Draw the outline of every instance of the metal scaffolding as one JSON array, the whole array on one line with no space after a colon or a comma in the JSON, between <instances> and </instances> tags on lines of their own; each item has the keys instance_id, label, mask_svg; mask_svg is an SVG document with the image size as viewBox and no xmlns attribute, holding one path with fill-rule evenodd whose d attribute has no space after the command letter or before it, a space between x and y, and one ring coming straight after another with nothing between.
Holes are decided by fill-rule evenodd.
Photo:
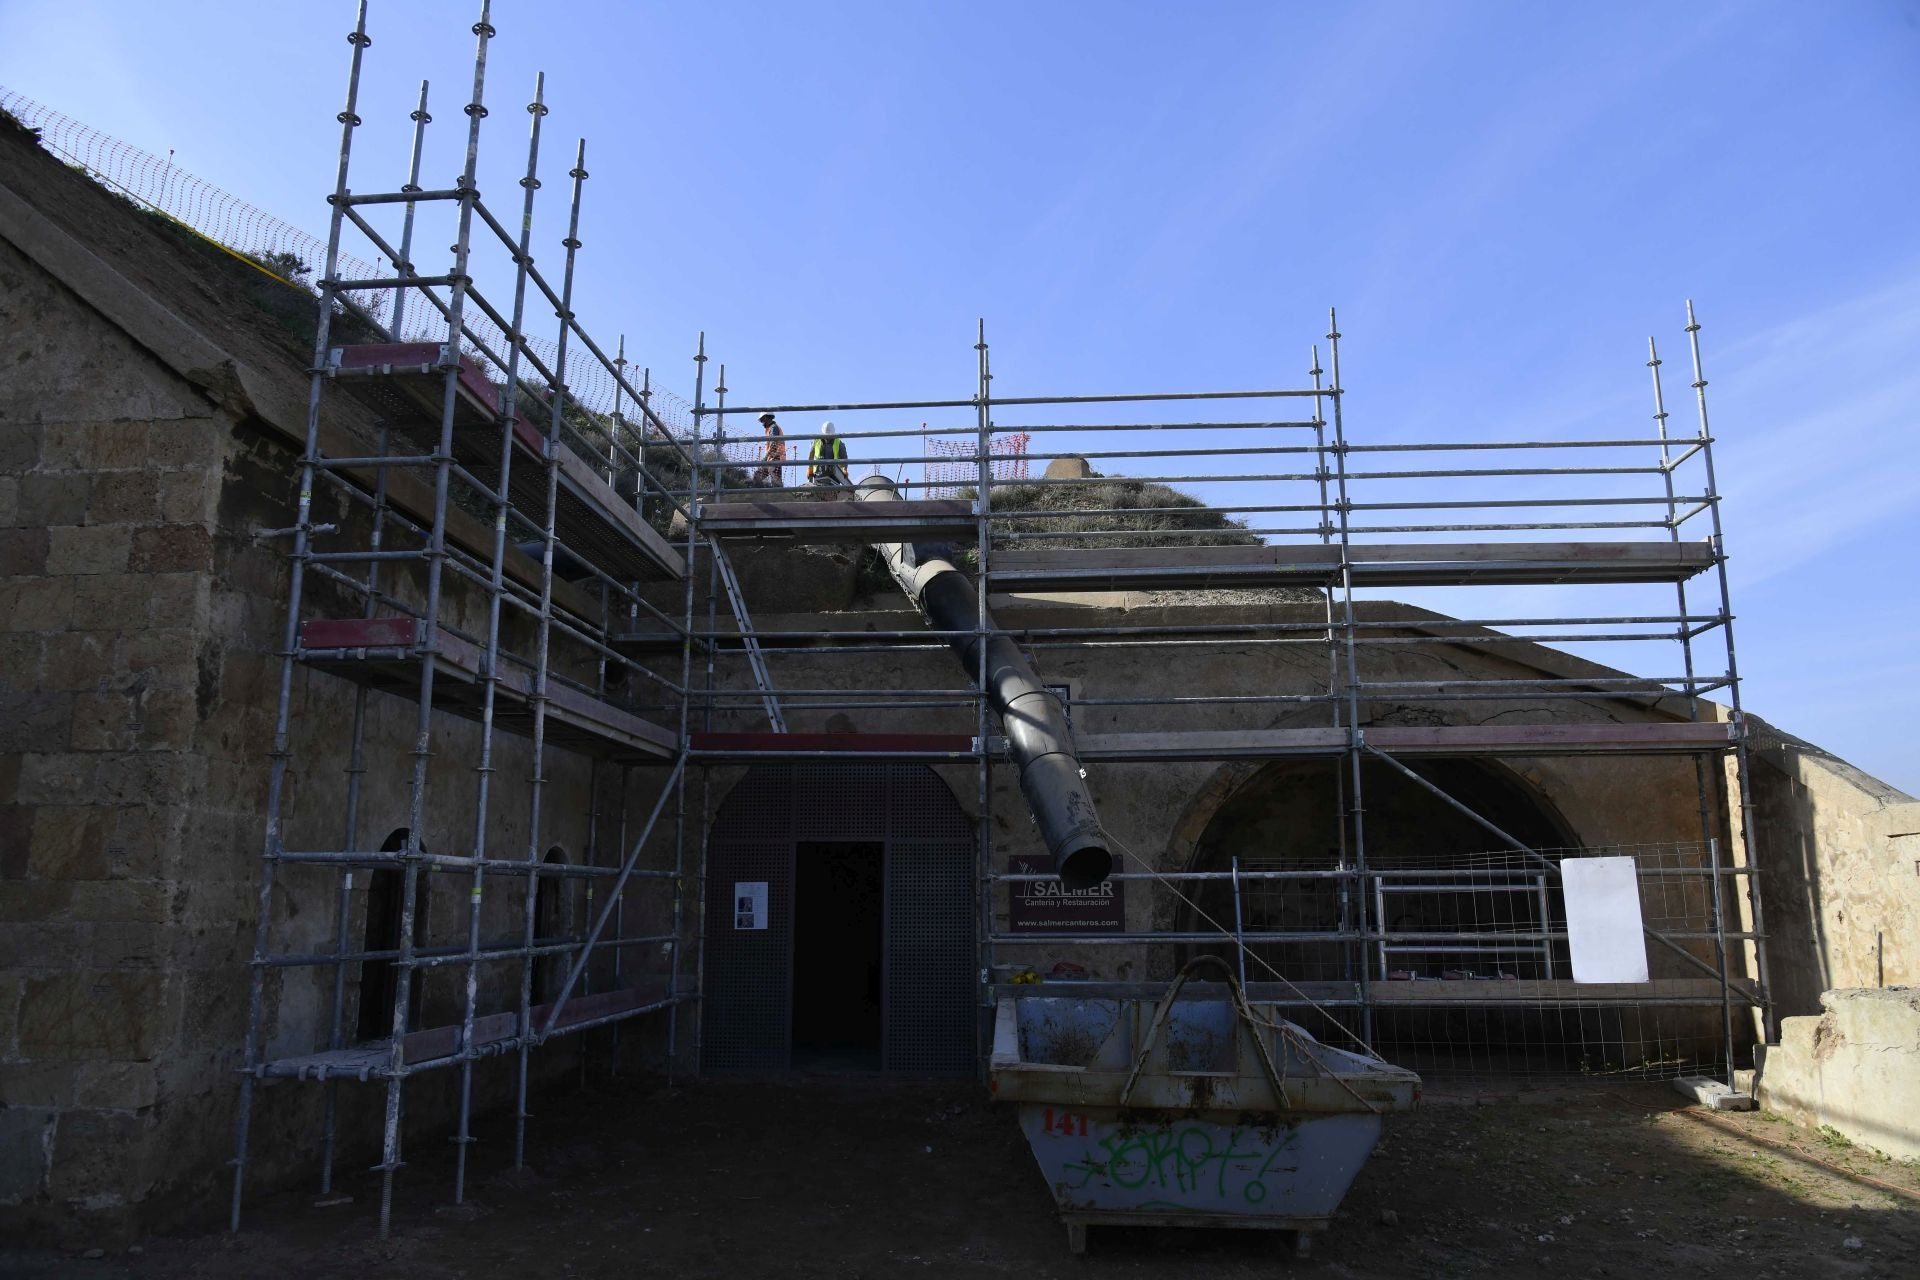
<instances>
[{"instance_id":1,"label":"metal scaffolding","mask_svg":"<svg viewBox=\"0 0 1920 1280\"><path fill-rule=\"evenodd\" d=\"M1408 1021L1436 1010L1526 1008L1573 1029L1596 1010L1640 1015L1640 1029L1611 1035L1642 1046L1641 1061L1616 1076L1712 1070L1730 1079L1740 1049L1734 1009L1750 1008L1769 1037L1761 907L1752 858L1743 724L1697 330L1688 307L1700 426L1684 437L1670 433L1655 360L1655 433L1607 438L1356 443L1347 432L1337 324L1314 351L1307 385L1292 388L1129 395L994 396L982 327L974 399L694 407L722 443L730 416L814 412L885 415L967 408L975 415L977 483L959 499L855 505L760 489L731 502L718 482L703 483L698 523L716 541L971 541L979 611L972 631L805 627L754 638L762 665L795 659L817 675L779 689L790 720L803 724L829 711L912 712L947 735L708 732L691 741L695 765L873 759L971 763L975 774L980 1002L990 1007L1023 954L1115 947L1163 957L1214 944L1232 950L1265 997L1362 1044L1421 1041ZM823 651L870 669L964 636L1013 635L1029 654L1279 647L1321 651L1327 676L1317 692L1167 690L1071 699L1073 710L1101 716L1102 731L1075 731L1079 759L1104 765L1325 759L1341 812L1336 859L1324 870L1236 864L1229 870L1171 870L1129 849L1115 878L1176 900L1187 926L1052 933L997 927L1013 896L1051 875L998 867L992 837L993 775L1006 753L976 690L820 678ZM1698 824L1632 850L1561 848L1514 835L1428 777L1423 762L1570 755L1685 756L1692 760ZM1656 956L1694 976L1619 989L1573 984L1559 876L1564 857L1610 852L1635 859ZM1310 587L1325 609L1321 619L993 627L987 594L1129 589L1186 593L1273 587ZM1369 774L1419 790L1482 832L1483 850L1454 864L1382 865L1368 831ZM1535 645L1659 647L1666 673L1640 677L1596 666L1562 674L1447 670L1432 680L1385 670L1395 655L1463 648L1506 659ZM1620 587L1674 589L1674 607L1440 614L1379 598L1380 588L1518 588L1547 585L1588 599ZM1189 520L1193 506L1044 502L1036 493L1115 486L1189 485L1250 496L1206 505L1234 522ZM1191 400L1310 403L1311 416L1167 421L1065 421L1096 406L1156 416ZM1250 927L1248 897L1299 893L1305 884L1334 884L1338 921L1309 928ZM1060 441L1024 456L1083 459L1090 472L1014 481L993 475L995 430ZM945 427L838 431L880 475L917 459L889 443ZM1284 727L1165 728L1170 711L1226 716L1256 708L1286 715ZM1499 980L1442 991L1393 957L1477 959L1481 973L1456 963L1445 975ZM761 692L740 678L708 689L707 706L740 722ZM1388 905L1415 893L1448 919L1427 929L1395 926ZM1719 1011L1711 1054L1672 1016L1662 1010ZM701 636L723 660L745 637L722 630ZM1496 712L1520 702L1553 715L1507 723ZM1729 786L1744 820L1725 821L1720 786ZM1212 912L1200 900L1225 883L1231 892ZM1138 431L1164 446L1118 449ZM1431 1052L1421 1069L1445 1076L1449 1064Z\"/></svg>"},{"instance_id":2,"label":"metal scaffolding","mask_svg":"<svg viewBox=\"0 0 1920 1280\"><path fill-rule=\"evenodd\" d=\"M532 240L545 106L543 77L534 87L517 235L482 201L476 180L491 22L481 5L462 175L450 190L423 190L418 180L429 112L422 83L407 182L394 192L353 191L348 175L367 37L365 0L355 28L319 307L295 525L274 533L292 543L236 1145L232 1224L239 1225L256 1083L276 1078L325 1084L321 1187L331 1187L340 1082L383 1082L381 1228L390 1226L394 1174L402 1166L403 1090L423 1072L457 1069L455 1201L465 1198L477 1061L509 1054L516 1060L514 1162L522 1161L533 1048L650 1013L670 1011L698 999L683 952L689 648L676 675L651 668L614 646L612 636L646 622L687 636L695 529L684 498L664 475L694 473L692 452L651 409L649 379L634 389L623 353L611 359L578 324L572 305L585 168L585 140L575 148L563 265L557 286L535 267ZM354 682L343 831L332 849L290 845L296 673L304 666ZM407 826L377 849L362 828L363 786L371 764L369 692L409 699L416 707L407 767ZM331 977L331 1016L324 1046L306 1053L275 1050L262 1020L268 981L305 968ZM560 749L591 761L586 863L543 858L550 754ZM276 892L296 870L336 876L331 949L289 948L277 930ZM428 849L430 760L470 755L473 839L465 854ZM529 742L524 855L500 851L496 747L503 732ZM389 946L353 945L354 873L400 880ZM461 878L466 886L463 937L436 943L426 932L425 877ZM420 974L442 969L459 977L458 1023L424 1030L415 1024ZM452 217L452 266L440 275L420 275L412 261L417 218L436 210ZM540 935L543 889L568 882L585 885L585 930L563 937ZM395 267L393 278L341 278L343 236L351 227ZM667 894L665 932L626 937L628 894ZM483 941L485 910L504 884L519 902L512 941ZM505 249L512 298L500 307L475 283L481 255ZM360 966L362 1023L377 1019L384 1034L355 1042L346 1024L349 967ZM634 766L651 766L657 791L637 830L628 826ZM559 326L551 346L528 334L529 287L552 307ZM689 579L688 608L671 617L650 601L644 586ZM568 384L584 364L616 389L612 405L587 403ZM667 824L673 827L671 863L642 868L642 851ZM369 1009L368 973L389 974L390 1015ZM392 293L392 328L378 326L357 298ZM623 962L639 946L665 954L664 973ZM372 219L396 209L402 218L396 246ZM659 531L677 514L687 526L680 548ZM407 341L409 307L434 337ZM598 855L607 818L617 844L604 864ZM477 732L450 745L457 720L477 721ZM509 991L510 1013L482 1009ZM374 422L372 439L339 423ZM536 973L565 974L536 992Z\"/></svg>"},{"instance_id":3,"label":"metal scaffolding","mask_svg":"<svg viewBox=\"0 0 1920 1280\"><path fill-rule=\"evenodd\" d=\"M236 1144L232 1223L239 1225L258 1081L323 1083L322 1189L332 1185L341 1082L383 1084L381 1231L389 1229L409 1079L456 1068L454 1200L466 1196L478 1061L515 1059L515 1165L523 1161L534 1048L664 1010L669 1064L688 1061L678 1008L700 1004L713 770L762 763L883 761L965 767L973 776L975 997L984 1016L1029 951L1130 946L1159 961L1211 946L1235 957L1253 990L1366 1045L1441 1008L1720 1012L1714 1067L1733 1070L1736 1006L1756 1010L1771 1035L1745 742L1697 323L1687 309L1698 429L1672 432L1653 355L1656 431L1604 438L1360 443L1349 436L1336 323L1295 388L1138 394L997 396L982 321L969 394L928 400L729 406L723 365L709 395L702 335L688 430L662 419L650 371L633 380L623 339L610 357L572 313L586 144L575 148L558 285L534 266L545 83L534 85L518 233L481 199L477 180L491 7L481 3L461 179L447 190L420 187L428 87L421 85L408 180L394 191L354 191L348 169L367 37L364 0L352 44L299 482L281 654ZM1305 655L1325 677L1311 692L1150 690L1072 699L1080 759L1112 772L1173 761L1324 761L1337 799L1332 863L1319 869L1236 859L1229 869L1171 869L1123 845L1115 879L1161 894L1170 926L1092 934L1003 929L1013 898L1049 874L1001 867L992 812L1005 749L987 697L986 639L1010 635L1030 654L1179 653L1220 644ZM1648 939L1699 979L1644 991L1572 991L1557 883L1569 852L1510 832L1428 776L1431 760L1607 754L1691 759L1699 824L1634 855L1653 911ZM821 626L757 633L724 547L763 540L790 544L943 541L971 544L977 613L971 631ZM900 482L907 500L876 505L747 480L729 420L825 411L883 425L840 433L878 470L926 464L928 435L970 435L977 482L957 497L924 497L951 478ZM1304 587L1299 617L994 628L989 595L1120 589L1198 592ZM289 845L297 672L327 671L355 684L338 847ZM1368 843L1368 795L1384 778L1419 789L1486 833L1483 854L1406 866ZM1570 643L1663 647L1676 664L1661 676L1450 669L1422 679L1389 668L1395 656L1465 648L1498 655ZM1440 614L1371 595L1393 588L1525 588L1544 584L1579 592L1671 585L1674 608ZM924 654L959 636L980 641L972 687L783 680L782 663ZM405 830L375 849L360 810L377 743L371 692L412 702ZM543 859L552 753L591 760L587 862ZM269 984L298 969L331 983L324 1045L283 1053L265 1018ZM430 760L471 760L473 839L463 854L428 848ZM296 946L275 899L293 873L334 875L330 947ZM529 742L524 850L501 851L498 734ZM399 880L390 946L354 945L355 872ZM456 877L468 891L460 938L435 940L422 931L426 877ZM563 938L541 934L542 885L585 882L586 928ZM459 976L458 1020L419 1028L416 975L443 969ZM1407 965L1474 956L1503 980L1439 992ZM1078 458L1116 475L1011 475L995 433L1019 433L1021 461ZM437 275L415 268L416 217L451 221L452 265ZM347 1027L349 969L383 1000L378 1036L356 1040ZM828 711L907 717L911 732L820 733ZM341 277L349 231L393 264L393 277ZM504 255L513 286L502 302L476 284L482 254ZM666 929L629 935L629 898L649 891ZM1387 904L1423 894L1440 922L1401 928ZM485 908L505 881L514 937L489 940ZM1320 895L1329 920L1289 926L1282 906ZM556 315L552 341L528 333L530 300ZM1563 709L1549 720L1495 717L1514 702ZM392 294L389 328L354 299ZM951 414L953 423L889 426L905 413ZM1199 487L1201 503L1168 499L1150 485ZM1108 501L1116 484L1143 500Z\"/></svg>"}]
</instances>

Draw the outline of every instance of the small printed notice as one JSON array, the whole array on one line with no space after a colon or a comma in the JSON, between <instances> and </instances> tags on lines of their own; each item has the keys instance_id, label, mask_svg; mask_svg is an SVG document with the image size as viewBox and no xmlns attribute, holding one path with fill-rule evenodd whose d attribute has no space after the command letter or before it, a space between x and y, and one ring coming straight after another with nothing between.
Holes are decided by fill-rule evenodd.
<instances>
[{"instance_id":1,"label":"small printed notice","mask_svg":"<svg viewBox=\"0 0 1920 1280\"><path fill-rule=\"evenodd\" d=\"M1640 900L1633 857L1619 856L1564 859L1561 866L1573 978L1576 983L1646 983L1649 979Z\"/></svg>"},{"instance_id":2,"label":"small printed notice","mask_svg":"<svg viewBox=\"0 0 1920 1280\"><path fill-rule=\"evenodd\" d=\"M768 882L736 882L734 889L734 914L736 930L764 930L768 928Z\"/></svg>"},{"instance_id":3,"label":"small printed notice","mask_svg":"<svg viewBox=\"0 0 1920 1280\"><path fill-rule=\"evenodd\" d=\"M1009 921L1012 931L1118 931L1125 928L1124 882L1108 880L1090 889L1066 890L1057 879L1013 883L1010 887ZM1054 876L1054 860L1047 855L1032 857L1014 856L1008 861L1011 874Z\"/></svg>"}]
</instances>

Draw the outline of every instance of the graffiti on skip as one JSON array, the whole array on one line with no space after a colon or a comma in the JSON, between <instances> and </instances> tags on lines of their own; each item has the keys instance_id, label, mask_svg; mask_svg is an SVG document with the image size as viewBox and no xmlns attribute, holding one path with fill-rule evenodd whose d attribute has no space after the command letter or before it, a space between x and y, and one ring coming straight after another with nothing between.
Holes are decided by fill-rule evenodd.
<instances>
[{"instance_id":1,"label":"graffiti on skip","mask_svg":"<svg viewBox=\"0 0 1920 1280\"><path fill-rule=\"evenodd\" d=\"M1099 1181L1126 1191L1152 1190L1185 1198L1238 1199L1251 1207L1269 1198L1268 1176L1295 1173L1299 1167L1295 1150L1297 1130L1290 1127L1279 1130L1197 1123L1115 1128L1064 1166L1069 1190L1082 1190ZM1050 1130L1092 1138L1084 1117L1061 1115L1061 1122L1048 1121Z\"/></svg>"}]
</instances>

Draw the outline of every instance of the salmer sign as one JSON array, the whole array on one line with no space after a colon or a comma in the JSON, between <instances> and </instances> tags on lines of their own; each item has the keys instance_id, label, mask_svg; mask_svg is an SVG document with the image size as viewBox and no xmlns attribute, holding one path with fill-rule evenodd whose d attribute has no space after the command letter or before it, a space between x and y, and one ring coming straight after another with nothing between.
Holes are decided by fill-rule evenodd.
<instances>
[{"instance_id":1,"label":"salmer sign","mask_svg":"<svg viewBox=\"0 0 1920 1280\"><path fill-rule=\"evenodd\" d=\"M1090 889L1066 891L1058 879L1035 880L1011 884L1009 923L1013 932L1118 932L1125 928L1124 883L1110 879ZM1055 876L1055 865L1051 855L1010 857L1009 874Z\"/></svg>"}]
</instances>

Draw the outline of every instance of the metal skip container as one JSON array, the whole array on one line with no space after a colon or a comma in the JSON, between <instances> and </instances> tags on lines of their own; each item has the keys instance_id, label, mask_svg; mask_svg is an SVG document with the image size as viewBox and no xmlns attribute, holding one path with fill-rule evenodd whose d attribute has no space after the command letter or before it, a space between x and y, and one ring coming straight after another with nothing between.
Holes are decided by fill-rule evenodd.
<instances>
[{"instance_id":1,"label":"metal skip container","mask_svg":"<svg viewBox=\"0 0 1920 1280\"><path fill-rule=\"evenodd\" d=\"M1379 1138L1386 1113L1412 1110L1419 1098L1420 1077L1376 1058L1325 1046L1283 1017L1275 1003L1250 1003L1229 971L1222 983L1187 984L1203 957L1187 967L1162 997L1005 991L998 1003L989 1083L997 1100L1018 1104L1021 1127L1056 1198L1073 1253L1084 1252L1087 1225L1103 1224L1291 1229L1298 1252L1308 1253L1313 1233L1324 1229Z\"/></svg>"}]
</instances>

